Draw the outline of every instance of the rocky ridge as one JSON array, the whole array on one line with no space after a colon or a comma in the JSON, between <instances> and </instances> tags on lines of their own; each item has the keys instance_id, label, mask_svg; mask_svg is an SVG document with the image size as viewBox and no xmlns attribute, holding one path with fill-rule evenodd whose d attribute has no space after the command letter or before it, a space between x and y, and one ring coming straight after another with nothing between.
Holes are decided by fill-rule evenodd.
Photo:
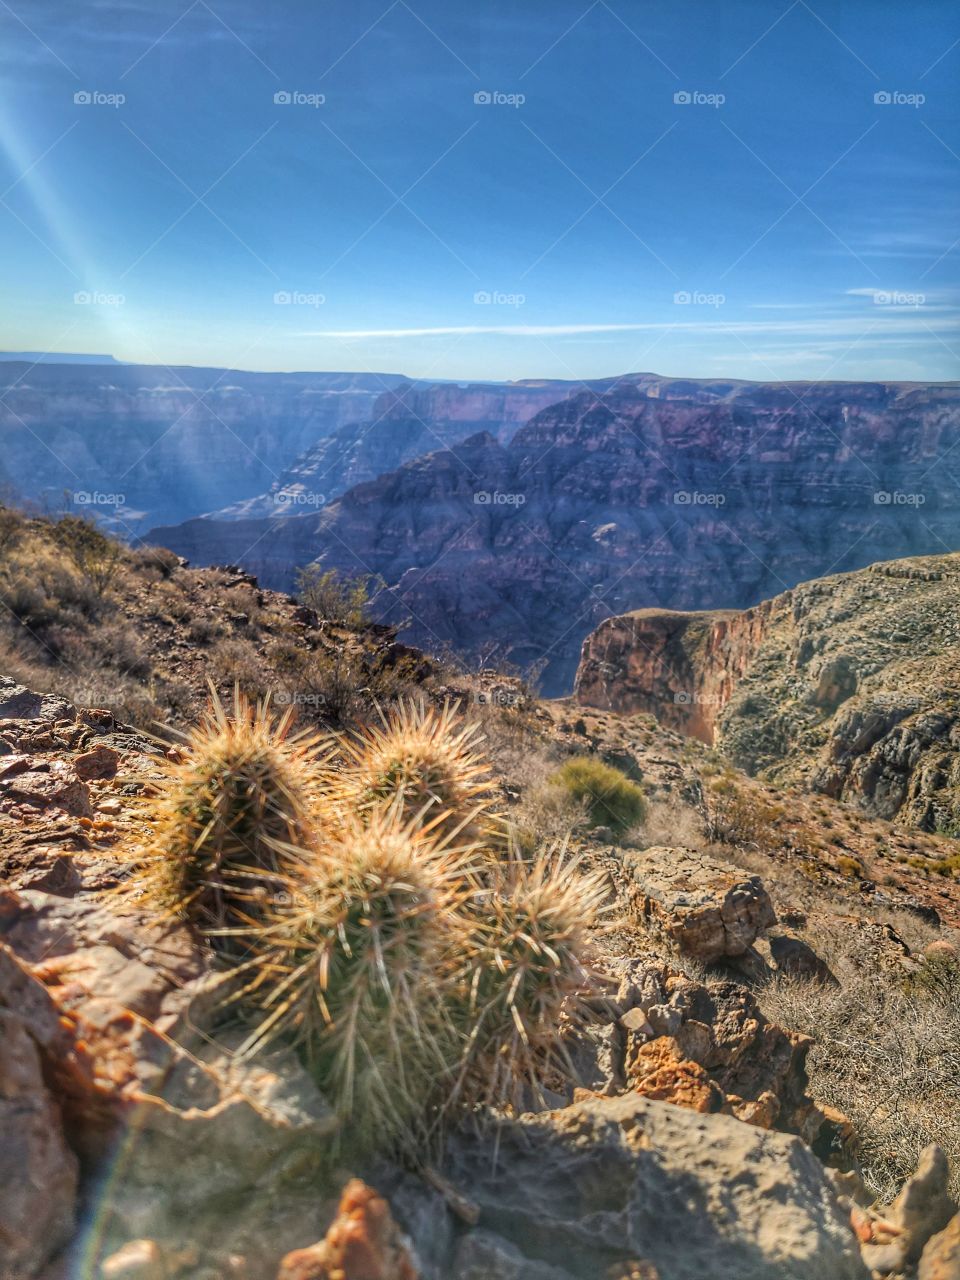
<instances>
[{"instance_id":1,"label":"rocky ridge","mask_svg":"<svg viewBox=\"0 0 960 1280\"><path fill-rule=\"evenodd\" d=\"M691 613L647 610L607 620L585 642L576 680L576 701L628 713L649 712L664 724L713 745L738 768L767 779L794 783L855 805L868 814L951 835L960 830L960 629L960 555L950 554L877 563L864 570L805 583L745 612Z\"/></svg>"},{"instance_id":2,"label":"rocky ridge","mask_svg":"<svg viewBox=\"0 0 960 1280\"><path fill-rule=\"evenodd\" d=\"M301 515L334 499L357 484L369 482L415 458L455 445L461 440L484 431L505 443L536 412L582 389L581 384L550 381L501 384L460 385L403 383L379 396L368 420L340 427L303 454L273 482L268 492L208 514L210 520L224 520Z\"/></svg>"}]
</instances>

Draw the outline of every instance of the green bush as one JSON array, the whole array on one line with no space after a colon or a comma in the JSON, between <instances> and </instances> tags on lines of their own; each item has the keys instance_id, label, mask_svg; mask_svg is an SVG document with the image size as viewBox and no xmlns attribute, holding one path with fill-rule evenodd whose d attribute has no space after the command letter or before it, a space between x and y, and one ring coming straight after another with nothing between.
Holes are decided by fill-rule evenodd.
<instances>
[{"instance_id":1,"label":"green bush","mask_svg":"<svg viewBox=\"0 0 960 1280\"><path fill-rule=\"evenodd\" d=\"M298 573L297 580L297 592L302 603L316 612L322 619L354 629L360 629L371 621L369 609L371 595L383 585L383 580L369 574L352 577L343 577L334 569L323 571L318 565L309 565Z\"/></svg>"},{"instance_id":2,"label":"green bush","mask_svg":"<svg viewBox=\"0 0 960 1280\"><path fill-rule=\"evenodd\" d=\"M572 800L584 808L588 824L591 828L604 826L619 834L642 822L646 814L646 802L642 788L618 769L592 757L577 757L569 760L551 776L550 783L558 787Z\"/></svg>"}]
</instances>

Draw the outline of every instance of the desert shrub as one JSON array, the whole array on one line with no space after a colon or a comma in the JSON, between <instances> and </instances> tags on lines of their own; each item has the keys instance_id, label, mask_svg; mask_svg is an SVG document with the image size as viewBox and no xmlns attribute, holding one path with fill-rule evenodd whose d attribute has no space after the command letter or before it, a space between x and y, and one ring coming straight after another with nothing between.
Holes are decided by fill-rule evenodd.
<instances>
[{"instance_id":1,"label":"desert shrub","mask_svg":"<svg viewBox=\"0 0 960 1280\"><path fill-rule=\"evenodd\" d=\"M176 553L161 547L144 546L137 549L132 558L133 567L138 570L158 574L161 579L169 579L179 566L179 558Z\"/></svg>"},{"instance_id":2,"label":"desert shrub","mask_svg":"<svg viewBox=\"0 0 960 1280\"><path fill-rule=\"evenodd\" d=\"M274 722L264 704L254 706L237 689L232 708L226 709L215 694L203 719L185 738L180 760L166 760L165 773L146 803L145 814L151 826L151 847L139 863L130 885L154 905L192 920L229 950L232 930L242 930L262 908L264 897L282 890L285 878L315 846L315 826L322 808L319 786L323 764L323 742L315 736L293 732L290 712Z\"/></svg>"},{"instance_id":3,"label":"desert shrub","mask_svg":"<svg viewBox=\"0 0 960 1280\"><path fill-rule=\"evenodd\" d=\"M21 516L14 510L0 504L0 553L9 551L19 539L23 520Z\"/></svg>"},{"instance_id":4,"label":"desert shrub","mask_svg":"<svg viewBox=\"0 0 960 1280\"><path fill-rule=\"evenodd\" d=\"M620 770L593 757L583 756L569 759L551 776L550 783L584 810L588 827L607 827L616 834L621 834L644 820L646 804L642 787L630 779Z\"/></svg>"},{"instance_id":5,"label":"desert shrub","mask_svg":"<svg viewBox=\"0 0 960 1280\"><path fill-rule=\"evenodd\" d=\"M819 847L815 833L791 821L791 816L785 804L768 800L759 789L743 786L731 771L711 781L706 792L709 836L718 842L748 848L758 853L771 855L785 850L816 857Z\"/></svg>"},{"instance_id":6,"label":"desert shrub","mask_svg":"<svg viewBox=\"0 0 960 1280\"><path fill-rule=\"evenodd\" d=\"M206 646L223 635L223 628L216 619L204 616L192 617L187 626L187 638L193 645Z\"/></svg>"},{"instance_id":7,"label":"desert shrub","mask_svg":"<svg viewBox=\"0 0 960 1280\"><path fill-rule=\"evenodd\" d=\"M253 698L264 697L269 691L269 683L262 656L256 644L248 639L235 637L220 639L210 650L209 669L211 681L220 687L235 685L247 696Z\"/></svg>"},{"instance_id":8,"label":"desert shrub","mask_svg":"<svg viewBox=\"0 0 960 1280\"><path fill-rule=\"evenodd\" d=\"M356 629L370 623L369 609L371 593L383 585L382 580L370 575L343 577L335 569L323 570L319 565L309 565L297 575L297 593L304 604L315 611L322 619Z\"/></svg>"},{"instance_id":9,"label":"desert shrub","mask_svg":"<svg viewBox=\"0 0 960 1280\"><path fill-rule=\"evenodd\" d=\"M53 526L57 544L70 558L77 569L98 595L102 595L116 580L126 554L121 544L115 539L105 534L89 521L78 516L64 516Z\"/></svg>"},{"instance_id":10,"label":"desert shrub","mask_svg":"<svg viewBox=\"0 0 960 1280\"><path fill-rule=\"evenodd\" d=\"M763 993L764 1010L780 1024L811 1036L815 1043L808 1058L811 1092L817 1099L841 1110L850 1118L861 1141L863 1173L872 1191L882 1202L891 1199L915 1167L921 1150L935 1141L947 1152L953 1174L952 1194L960 1193L960 972L955 961L925 960L911 980L897 967L884 966L856 937L836 940L834 953L825 955L840 984L837 988L788 977L776 979Z\"/></svg>"}]
</instances>

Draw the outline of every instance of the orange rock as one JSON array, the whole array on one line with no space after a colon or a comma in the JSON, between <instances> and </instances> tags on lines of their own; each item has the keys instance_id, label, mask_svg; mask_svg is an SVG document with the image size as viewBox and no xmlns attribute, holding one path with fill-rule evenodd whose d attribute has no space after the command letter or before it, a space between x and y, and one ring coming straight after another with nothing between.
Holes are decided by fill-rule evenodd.
<instances>
[{"instance_id":1,"label":"orange rock","mask_svg":"<svg viewBox=\"0 0 960 1280\"><path fill-rule=\"evenodd\" d=\"M324 1241L309 1248L292 1252L282 1260L277 1280L418 1280L418 1275L403 1238L392 1218L387 1201L360 1180L354 1178L347 1185L342 1195L337 1214Z\"/></svg>"},{"instance_id":2,"label":"orange rock","mask_svg":"<svg viewBox=\"0 0 960 1280\"><path fill-rule=\"evenodd\" d=\"M703 1067L689 1059L684 1058L675 1040L668 1036L661 1036L640 1045L626 1063L626 1077L631 1086L643 1096L672 1103L702 1113L719 1111L724 1101L723 1095Z\"/></svg>"}]
</instances>

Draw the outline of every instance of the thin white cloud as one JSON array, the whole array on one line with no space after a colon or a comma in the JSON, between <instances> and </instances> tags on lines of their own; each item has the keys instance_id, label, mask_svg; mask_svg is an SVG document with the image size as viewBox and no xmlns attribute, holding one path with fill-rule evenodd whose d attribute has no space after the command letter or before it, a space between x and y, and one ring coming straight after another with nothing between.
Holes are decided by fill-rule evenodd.
<instances>
[{"instance_id":1,"label":"thin white cloud","mask_svg":"<svg viewBox=\"0 0 960 1280\"><path fill-rule=\"evenodd\" d=\"M863 332L863 318L809 321L725 321L721 313L716 318L699 321L675 321L611 324L448 326L441 327L308 331L298 332L297 337L348 340L393 339L494 335L514 337L549 337L628 332L654 332L667 331L720 334L725 333L763 335L779 333L831 336L858 335ZM872 324L889 332L914 334L917 322L912 318L924 308L891 306L878 309ZM938 329L955 329L960 327L960 317L938 321Z\"/></svg>"},{"instance_id":2,"label":"thin white cloud","mask_svg":"<svg viewBox=\"0 0 960 1280\"><path fill-rule=\"evenodd\" d=\"M615 332L629 332L669 326L641 324L569 324L565 325L511 325L463 326L306 332L298 336L350 339L393 338L474 335L547 336Z\"/></svg>"}]
</instances>

